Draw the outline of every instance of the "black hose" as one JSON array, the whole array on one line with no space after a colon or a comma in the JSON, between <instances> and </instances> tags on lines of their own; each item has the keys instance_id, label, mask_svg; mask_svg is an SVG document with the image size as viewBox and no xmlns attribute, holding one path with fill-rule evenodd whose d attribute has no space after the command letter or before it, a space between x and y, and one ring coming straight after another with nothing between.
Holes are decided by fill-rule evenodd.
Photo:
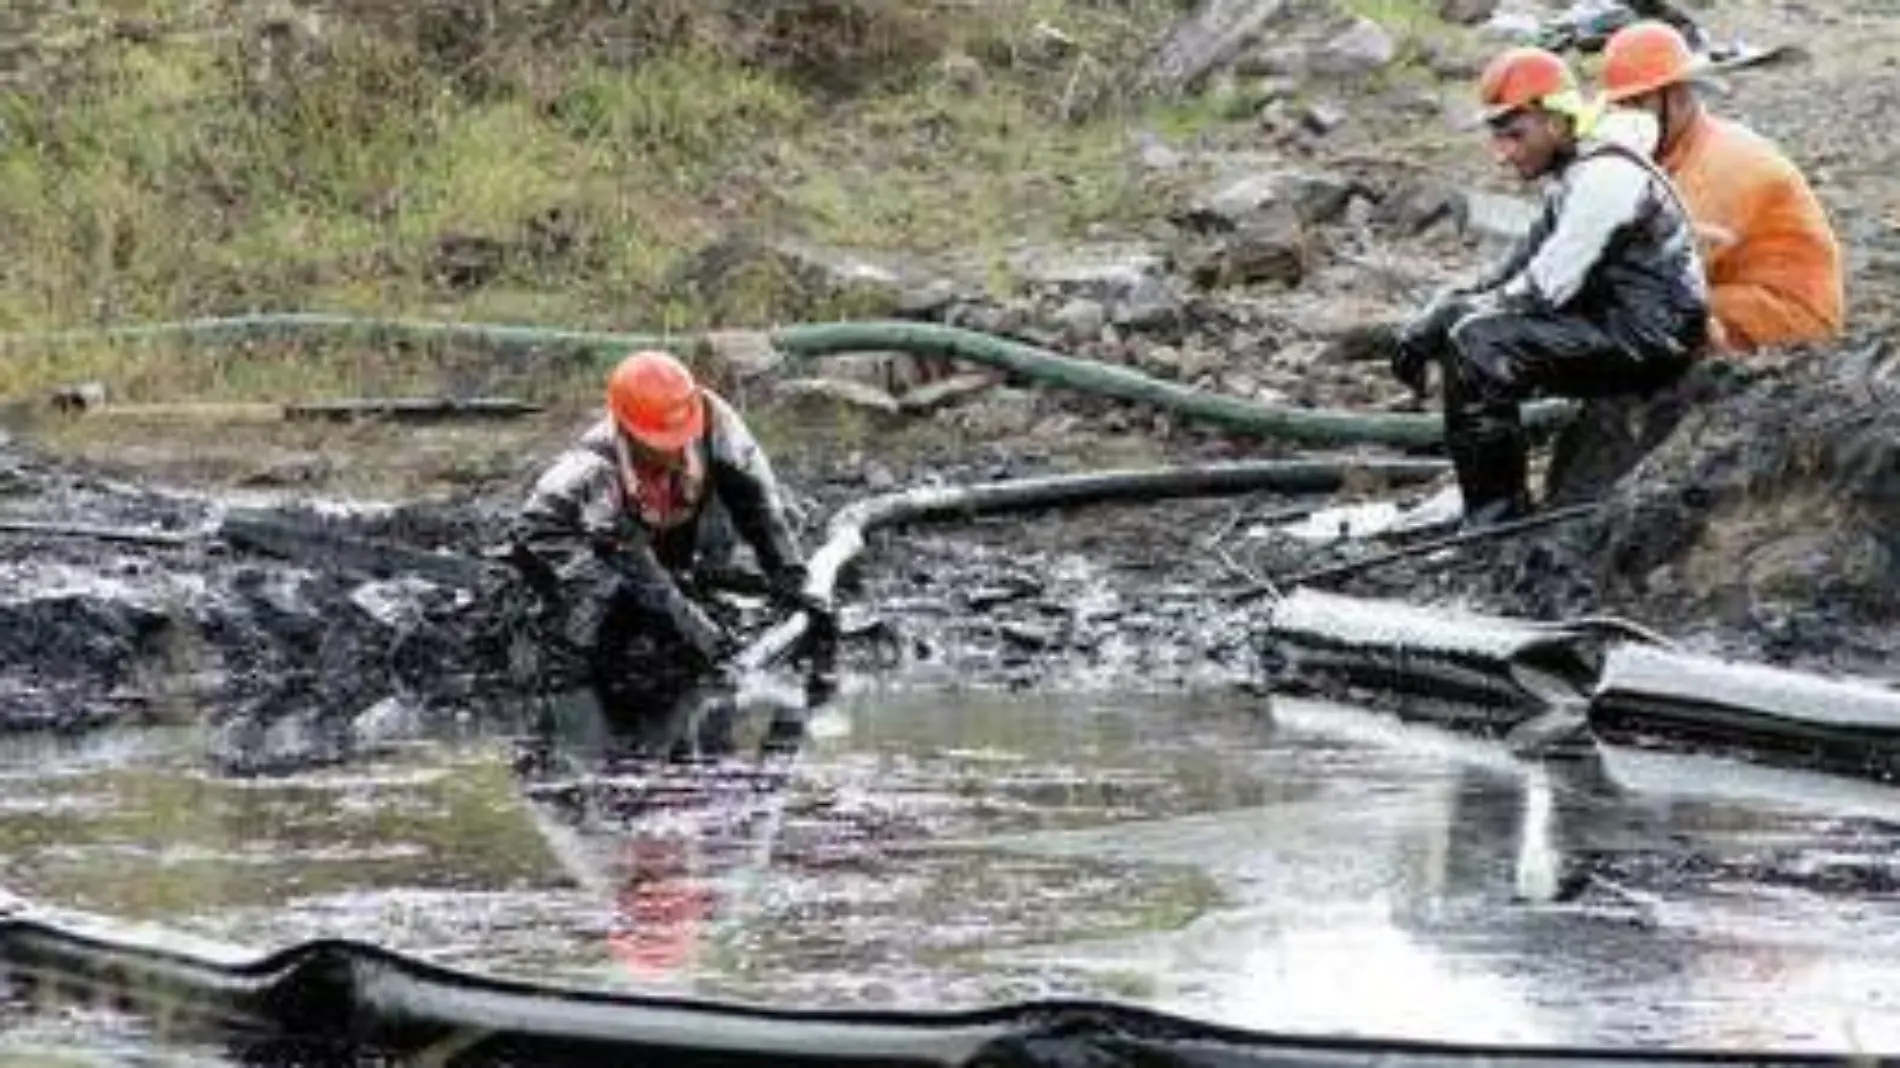
<instances>
[{"instance_id":1,"label":"black hose","mask_svg":"<svg viewBox=\"0 0 1900 1068\"><path fill-rule=\"evenodd\" d=\"M826 540L810 559L807 592L820 601L831 601L841 574L860 554L871 529L910 523L1125 500L1150 501L1182 497L1226 495L1271 490L1292 494L1331 493L1354 481L1379 479L1400 485L1426 481L1450 470L1444 461L1340 458L1243 462L1187 467L1125 470L1031 478L976 485L915 488L861 500L842 509L829 521ZM796 612L749 644L735 660L741 672L767 667L795 648L812 622L805 612Z\"/></svg>"}]
</instances>

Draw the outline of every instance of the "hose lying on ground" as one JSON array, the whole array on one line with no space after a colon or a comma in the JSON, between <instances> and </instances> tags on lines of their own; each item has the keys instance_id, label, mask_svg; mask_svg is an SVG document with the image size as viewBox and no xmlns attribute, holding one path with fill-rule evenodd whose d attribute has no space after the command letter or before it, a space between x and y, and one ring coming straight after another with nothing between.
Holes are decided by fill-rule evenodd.
<instances>
[{"instance_id":1,"label":"hose lying on ground","mask_svg":"<svg viewBox=\"0 0 1900 1068\"><path fill-rule=\"evenodd\" d=\"M1396 447L1429 447L1443 441L1443 420L1437 415L1361 412L1269 406L1150 377L1128 368L1070 357L1013 340L942 325L896 321L867 321L797 325L774 332L773 345L791 356L813 358L844 351L893 350L920 355L950 357L992 366L1044 383L1148 405L1247 435L1313 444L1379 444ZM1535 431L1557 426L1569 417L1571 408L1562 402L1543 402L1525 406L1526 426Z\"/></svg>"},{"instance_id":2,"label":"hose lying on ground","mask_svg":"<svg viewBox=\"0 0 1900 1068\"><path fill-rule=\"evenodd\" d=\"M1415 483L1437 477L1449 469L1441 460L1320 459L1246 462L1187 467L1112 471L1024 479L977 485L915 488L861 500L838 511L829 521L825 541L810 559L807 592L821 600L830 600L841 574L862 552L867 534L876 528L943 518L957 518L1121 500L1147 501L1271 490L1291 494L1332 493L1350 482L1380 480L1395 484ZM811 622L804 613L795 613L756 639L737 659L742 670L757 670L794 648Z\"/></svg>"},{"instance_id":3,"label":"hose lying on ground","mask_svg":"<svg viewBox=\"0 0 1900 1068\"><path fill-rule=\"evenodd\" d=\"M1363 412L1271 406L1149 377L1131 369L1073 357L1017 341L944 325L897 320L798 324L771 333L771 343L793 357L813 359L850 352L897 351L916 355L949 357L996 367L1037 382L1135 402L1242 434L1312 444L1376 444L1403 448L1436 446L1442 441L1443 423L1438 415ZM568 349L599 359L614 358L632 348L663 348L684 353L697 349L704 339L694 334L582 331L514 325L372 318L323 313L272 313L0 337L0 351L86 344L117 345L170 342L204 344L329 339L381 344L447 341L513 350ZM1525 407L1526 424L1533 430L1550 429L1569 419L1572 409L1564 402L1540 402Z\"/></svg>"}]
</instances>

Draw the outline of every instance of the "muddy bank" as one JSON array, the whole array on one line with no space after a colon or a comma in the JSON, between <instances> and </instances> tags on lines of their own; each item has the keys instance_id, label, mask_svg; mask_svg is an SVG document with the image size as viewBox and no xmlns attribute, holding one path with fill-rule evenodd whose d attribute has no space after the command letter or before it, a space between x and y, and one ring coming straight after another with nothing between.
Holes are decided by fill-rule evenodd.
<instances>
[{"instance_id":1,"label":"muddy bank","mask_svg":"<svg viewBox=\"0 0 1900 1068\"><path fill-rule=\"evenodd\" d=\"M1417 561L1382 569L1344 584L1343 590L1374 595L1463 602L1488 610L1549 620L1605 612L1626 616L1698 644L1748 659L1893 676L1900 587L1900 384L1885 375L1891 341L1874 339L1813 356L1784 374L1700 404L1666 442L1616 486L1597 516L1495 545L1472 547L1452 561Z\"/></svg>"},{"instance_id":2,"label":"muddy bank","mask_svg":"<svg viewBox=\"0 0 1900 1068\"><path fill-rule=\"evenodd\" d=\"M362 755L447 717L531 716L525 697L563 692L577 684L580 667L547 640L536 602L502 558L517 495L504 492L400 505L285 503L123 485L17 450L8 454L9 492L0 502L8 595L0 601L0 718L9 727L75 728L116 723L212 723L211 756L226 770L251 772L325 764ZM846 669L913 673L987 687L1175 685L1197 678L1243 676L1250 668L1241 613L1209 613L1199 586L1169 565L1174 550L1149 544L1154 508L1079 511L1075 522L1095 529L1089 538L1024 539L1023 532L1063 530L1065 519L1001 519L981 524L974 536L958 527L876 534L848 588ZM1053 457L960 462L923 452L894 463L876 480L834 457L832 470L788 455L788 485L803 507L803 542L815 549L826 518L842 504L905 484L982 481L1060 471ZM740 596L728 604L740 629L752 633L775 618L770 606ZM1212 506L1191 501L1177 506L1192 513Z\"/></svg>"},{"instance_id":3,"label":"muddy bank","mask_svg":"<svg viewBox=\"0 0 1900 1068\"><path fill-rule=\"evenodd\" d=\"M545 640L534 601L497 554L509 536L510 492L390 506L292 506L122 485L15 450L7 454L3 520L128 531L9 534L8 596L0 601L0 715L13 727L208 720L218 726L213 755L230 770L264 770L339 761L447 716L529 715L519 698L571 689L578 667ZM1425 557L1367 572L1334 589L1545 619L1617 613L1708 649L1750 659L1891 674L1900 590L1900 397L1865 344L1810 360L1781 376L1705 400L1656 454L1617 485L1599 516L1444 558ZM1417 498L1422 492L1363 485L1342 496L1299 500L1277 495L1079 508L875 533L842 590L850 631L843 668L976 687L1164 688L1255 679L1261 605L1230 605L1223 594L1264 577L1377 551L1382 545L1293 538L1284 526L1298 510L1349 499ZM816 548L826 519L844 503L905 486L1025 477L1079 466L1058 450L991 448L972 456L948 446L866 456L812 448L783 457L807 549ZM1176 447L1176 463L1244 457L1241 444ZM731 605L743 628L770 623L769 606L740 598Z\"/></svg>"}]
</instances>

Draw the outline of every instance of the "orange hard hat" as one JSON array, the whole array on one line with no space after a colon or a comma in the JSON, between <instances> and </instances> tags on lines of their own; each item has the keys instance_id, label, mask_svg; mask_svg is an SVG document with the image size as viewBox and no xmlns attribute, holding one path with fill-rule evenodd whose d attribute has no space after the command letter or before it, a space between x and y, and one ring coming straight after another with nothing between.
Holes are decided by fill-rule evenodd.
<instances>
[{"instance_id":1,"label":"orange hard hat","mask_svg":"<svg viewBox=\"0 0 1900 1068\"><path fill-rule=\"evenodd\" d=\"M705 426L705 415L699 386L689 370L671 354L657 351L637 351L627 356L610 373L607 383L607 405L619 428L632 439L658 451L674 452L700 436Z\"/></svg>"},{"instance_id":2,"label":"orange hard hat","mask_svg":"<svg viewBox=\"0 0 1900 1068\"><path fill-rule=\"evenodd\" d=\"M1685 38L1671 25L1654 19L1633 23L1617 31L1606 41L1600 81L1603 99L1611 102L1625 100L1689 80L1698 73L1698 63Z\"/></svg>"},{"instance_id":3,"label":"orange hard hat","mask_svg":"<svg viewBox=\"0 0 1900 1068\"><path fill-rule=\"evenodd\" d=\"M1557 54L1544 49L1525 46L1509 49L1495 57L1481 73L1479 89L1480 101L1486 121L1492 121L1525 107L1540 106L1574 115L1580 110L1576 79L1569 67Z\"/></svg>"}]
</instances>

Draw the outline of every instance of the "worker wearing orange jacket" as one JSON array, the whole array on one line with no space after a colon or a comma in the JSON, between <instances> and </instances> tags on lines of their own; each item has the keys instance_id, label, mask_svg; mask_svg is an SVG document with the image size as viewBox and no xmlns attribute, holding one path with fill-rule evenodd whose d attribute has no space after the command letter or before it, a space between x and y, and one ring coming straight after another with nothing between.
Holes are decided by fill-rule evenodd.
<instances>
[{"instance_id":1,"label":"worker wearing orange jacket","mask_svg":"<svg viewBox=\"0 0 1900 1068\"><path fill-rule=\"evenodd\" d=\"M1656 159L1676 185L1698 227L1711 293L1711 341L1717 349L1745 355L1765 347L1827 339L1842 331L1845 303L1841 251L1825 212L1801 173L1772 142L1741 124L1712 117L1701 105L1693 86L1700 67L1681 33L1663 21L1645 20L1621 29L1606 42L1600 80L1603 101L1614 107L1640 109L1657 117Z\"/></svg>"}]
</instances>

